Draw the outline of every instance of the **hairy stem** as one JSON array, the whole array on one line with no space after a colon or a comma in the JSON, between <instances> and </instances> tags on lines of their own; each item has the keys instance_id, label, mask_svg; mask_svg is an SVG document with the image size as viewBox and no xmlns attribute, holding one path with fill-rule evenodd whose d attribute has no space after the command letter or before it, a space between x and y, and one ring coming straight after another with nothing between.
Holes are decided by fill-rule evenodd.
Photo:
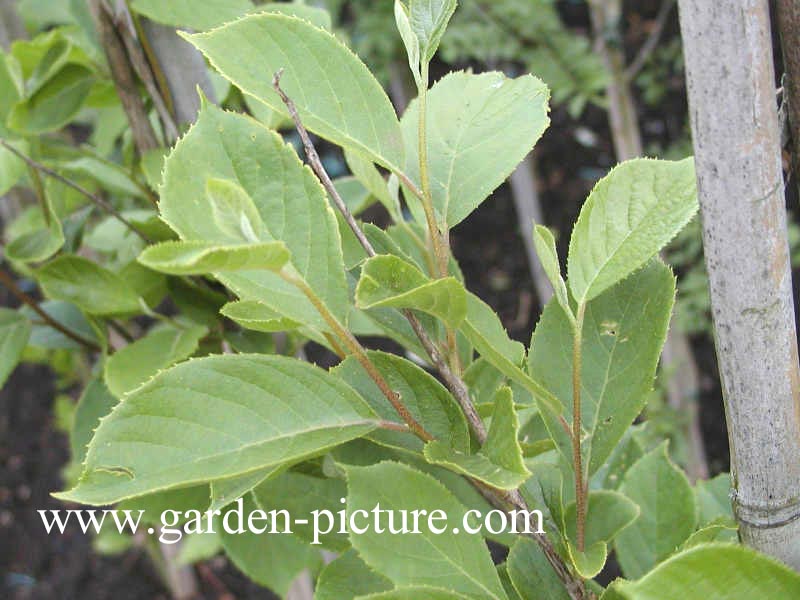
<instances>
[{"instance_id":1,"label":"hairy stem","mask_svg":"<svg viewBox=\"0 0 800 600\"><path fill-rule=\"evenodd\" d=\"M573 412L571 438L572 444L576 503L576 526L577 548L579 552L584 552L585 540L586 503L581 448L581 405L582 331L586 302L581 302L578 307L574 328L573 343L573 369L572 376L573 398Z\"/></svg>"},{"instance_id":2,"label":"hairy stem","mask_svg":"<svg viewBox=\"0 0 800 600\"><path fill-rule=\"evenodd\" d=\"M427 135L427 92L429 76L428 63L423 61L421 72L421 84L418 88L418 142L419 170L422 189L422 200L429 236L431 247L429 251L433 256L436 268L431 274L435 277L444 277L448 276L449 240L447 229L440 230L435 214L431 189L428 160ZM455 332L450 326L446 326L446 353L450 368L458 374L461 370Z\"/></svg>"},{"instance_id":3,"label":"hairy stem","mask_svg":"<svg viewBox=\"0 0 800 600\"><path fill-rule=\"evenodd\" d=\"M31 158L3 139L0 139L0 145L10 151L21 159L29 166L71 188L80 193L98 207L123 224L131 231L147 243L152 242L130 222L124 217L108 202L92 193L78 184Z\"/></svg>"},{"instance_id":4,"label":"hairy stem","mask_svg":"<svg viewBox=\"0 0 800 600\"><path fill-rule=\"evenodd\" d=\"M302 278L285 271L281 271L282 278L296 287L303 293L314 306L325 321L339 338L347 351L355 357L391 404L397 413L415 435L426 442L434 439L411 414L401 400L399 395L394 391L366 354L366 351L354 335L342 325L336 317L332 314L324 303Z\"/></svg>"},{"instance_id":5,"label":"hairy stem","mask_svg":"<svg viewBox=\"0 0 800 600\"><path fill-rule=\"evenodd\" d=\"M427 136L427 101L428 67L427 63L422 64L422 83L419 87L418 98L418 148L420 181L422 189L422 202L428 229L431 249L436 260L439 278L447 275L448 250L445 245L445 235L440 230L435 216L428 169Z\"/></svg>"},{"instance_id":6,"label":"hairy stem","mask_svg":"<svg viewBox=\"0 0 800 600\"><path fill-rule=\"evenodd\" d=\"M20 289L14 280L12 276L3 269L0 269L0 281L15 297L28 306L49 326L76 342L93 351L100 351L101 349L99 345L93 341L88 339L66 327L54 319L46 312L41 307L38 302Z\"/></svg>"},{"instance_id":7,"label":"hairy stem","mask_svg":"<svg viewBox=\"0 0 800 600\"><path fill-rule=\"evenodd\" d=\"M148 151L159 147L155 131L150 123L146 108L139 92L135 74L132 68L123 42L115 26L113 9L103 0L90 0L88 4L103 48L110 68L110 73L119 97L131 127L132 134L137 151L141 156Z\"/></svg>"}]
</instances>

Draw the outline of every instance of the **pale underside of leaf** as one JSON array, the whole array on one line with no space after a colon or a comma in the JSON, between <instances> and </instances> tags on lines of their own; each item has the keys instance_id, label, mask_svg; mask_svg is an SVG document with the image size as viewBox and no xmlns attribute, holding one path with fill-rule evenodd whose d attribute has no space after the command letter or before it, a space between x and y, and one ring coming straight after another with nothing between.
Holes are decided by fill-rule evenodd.
<instances>
[{"instance_id":1,"label":"pale underside of leaf","mask_svg":"<svg viewBox=\"0 0 800 600\"><path fill-rule=\"evenodd\" d=\"M58 497L89 504L104 504L156 491L245 474L272 466L295 462L367 433L376 427L375 415L351 388L317 367L287 357L243 354L216 356L184 362L160 374L126 397L101 424L90 445L83 474L76 488Z\"/></svg>"}]
</instances>

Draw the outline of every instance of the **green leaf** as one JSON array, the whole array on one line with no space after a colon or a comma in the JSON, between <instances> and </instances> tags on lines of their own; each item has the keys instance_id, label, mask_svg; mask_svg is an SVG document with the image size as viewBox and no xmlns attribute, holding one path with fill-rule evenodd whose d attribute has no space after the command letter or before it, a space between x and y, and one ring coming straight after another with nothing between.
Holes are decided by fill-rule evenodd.
<instances>
[{"instance_id":1,"label":"green leaf","mask_svg":"<svg viewBox=\"0 0 800 600\"><path fill-rule=\"evenodd\" d=\"M8 377L17 365L30 337L32 327L29 319L19 312L6 308L0 307L0 389L4 385Z\"/></svg>"},{"instance_id":2,"label":"green leaf","mask_svg":"<svg viewBox=\"0 0 800 600\"><path fill-rule=\"evenodd\" d=\"M555 297L567 316L572 315L566 283L562 277L555 243L555 239L549 228L535 224L533 230L533 239L538 257L547 276L554 290Z\"/></svg>"},{"instance_id":3,"label":"green leaf","mask_svg":"<svg viewBox=\"0 0 800 600\"><path fill-rule=\"evenodd\" d=\"M558 466L540 461L533 461L533 475L521 489L525 498L533 505L542 510L552 527L557 528L559 532L565 531L564 513L565 505L565 496L564 492L565 482L564 474Z\"/></svg>"},{"instance_id":4,"label":"green leaf","mask_svg":"<svg viewBox=\"0 0 800 600\"><path fill-rule=\"evenodd\" d=\"M588 303L585 313L582 336L581 402L582 408L582 427L588 436L583 444L586 467L590 476L602 466L634 420L642 410L652 389L656 368L666 334L674 298L675 282L669 268L656 259L646 267ZM573 328L569 318L554 298L545 308L532 338L529 356L529 367L532 377L543 384L560 402L560 414L570 423L572 416L572 374ZM567 461L572 461L571 445L556 415L542 412L548 430Z\"/></svg>"},{"instance_id":5,"label":"green leaf","mask_svg":"<svg viewBox=\"0 0 800 600\"><path fill-rule=\"evenodd\" d=\"M512 547L509 553L507 561L507 569L513 585L521 598L528 600L569 600L569 596L563 584L547 560L542 550L533 539L520 537Z\"/></svg>"},{"instance_id":6,"label":"green leaf","mask_svg":"<svg viewBox=\"0 0 800 600\"><path fill-rule=\"evenodd\" d=\"M274 525L277 531L283 531L284 524L280 517L275 524L271 521L255 521L256 528L267 528L265 533L256 533L249 530L248 521L253 512L259 508L249 495L243 499L241 514L237 513L239 507L231 507L221 518L228 518L232 528L242 525L241 533L230 533L224 529L219 532L223 548L234 564L252 580L272 590L284 598L292 582L299 573L313 564L318 555L315 550L291 533L270 533Z\"/></svg>"},{"instance_id":7,"label":"green leaf","mask_svg":"<svg viewBox=\"0 0 800 600\"><path fill-rule=\"evenodd\" d=\"M9 260L27 263L32 262L40 262L49 258L54 254L64 245L65 239L62 224L52 205L50 193L46 191L43 210L46 212L41 213L41 218L38 223L39 226L10 239L5 248L5 255Z\"/></svg>"},{"instance_id":8,"label":"green leaf","mask_svg":"<svg viewBox=\"0 0 800 600\"><path fill-rule=\"evenodd\" d=\"M207 33L186 36L188 40L204 53L216 69L244 92L260 100L279 113L288 115L287 110L272 86L272 75L284 68L280 86L294 102L305 127L339 145L364 153L385 167L397 172L404 164L402 136L396 114L384 90L359 59L330 33L297 18L268 13L248 17ZM247 61L239 60L243 55L253 58Z\"/></svg>"},{"instance_id":9,"label":"green leaf","mask_svg":"<svg viewBox=\"0 0 800 600\"><path fill-rule=\"evenodd\" d=\"M140 162L140 167L146 181L150 188L157 191L161 183L164 163L167 153L166 148L156 148L145 152L141 157Z\"/></svg>"},{"instance_id":10,"label":"green leaf","mask_svg":"<svg viewBox=\"0 0 800 600\"><path fill-rule=\"evenodd\" d=\"M504 374L513 378L514 369L518 370L524 359L525 351L524 346L520 343L510 339L495 311L474 294L467 294L467 316L461 328L477 351Z\"/></svg>"},{"instance_id":11,"label":"green leaf","mask_svg":"<svg viewBox=\"0 0 800 600\"><path fill-rule=\"evenodd\" d=\"M410 28L418 39L421 58L426 63L431 61L438 47L450 19L455 11L457 4L457 0L409 0L409 16Z\"/></svg>"},{"instance_id":12,"label":"green leaf","mask_svg":"<svg viewBox=\"0 0 800 600\"><path fill-rule=\"evenodd\" d=\"M104 379L109 389L115 396L120 397L138 387L160 371L191 356L197 349L199 342L209 331L203 326L193 326L182 328L167 326L155 330L121 349L109 357L104 366Z\"/></svg>"},{"instance_id":13,"label":"green leaf","mask_svg":"<svg viewBox=\"0 0 800 600\"><path fill-rule=\"evenodd\" d=\"M284 317L265 304L257 301L239 301L228 303L223 306L220 312L243 327L256 331L267 332L288 331L296 328L301 324L296 321Z\"/></svg>"},{"instance_id":14,"label":"green leaf","mask_svg":"<svg viewBox=\"0 0 800 600\"><path fill-rule=\"evenodd\" d=\"M509 338L506 331L495 311L474 294L467 293L467 317L461 325L460 329L467 339L481 355L504 375L523 387L535 396L541 408L558 414L558 402L549 391L520 368L525 356L525 350L522 344Z\"/></svg>"},{"instance_id":15,"label":"green leaf","mask_svg":"<svg viewBox=\"0 0 800 600\"><path fill-rule=\"evenodd\" d=\"M76 306L67 302L57 301L45 301L40 303L40 308L52 318L63 326L86 339L100 344L97 333L84 315ZM59 331L42 322L39 316L27 306L22 308L21 312L34 322L28 345L35 347L49 349L80 349L84 346Z\"/></svg>"},{"instance_id":16,"label":"green leaf","mask_svg":"<svg viewBox=\"0 0 800 600\"><path fill-rule=\"evenodd\" d=\"M743 546L714 543L695 547L671 557L639 580L634 582L618 580L602 595L602 600L737 600L748 598L763 600L781 600L800 597L800 576L780 563Z\"/></svg>"},{"instance_id":17,"label":"green leaf","mask_svg":"<svg viewBox=\"0 0 800 600\"><path fill-rule=\"evenodd\" d=\"M522 598L514 587L507 570L507 563L502 563L496 567L500 579L506 594L509 600L523 600Z\"/></svg>"},{"instance_id":18,"label":"green leaf","mask_svg":"<svg viewBox=\"0 0 800 600\"><path fill-rule=\"evenodd\" d=\"M493 402L494 397L497 391L506 380L506 377L484 357L480 357L469 365L464 371L462 378L469 390L477 406Z\"/></svg>"},{"instance_id":19,"label":"green leaf","mask_svg":"<svg viewBox=\"0 0 800 600\"><path fill-rule=\"evenodd\" d=\"M493 414L486 442L477 454L469 455L454 449L441 441L435 440L426 444L424 452L426 459L431 463L441 465L481 481L492 487L510 490L516 489L531 475L524 463L518 437L519 424L514 407L511 389L503 386L497 393L495 397Z\"/></svg>"},{"instance_id":20,"label":"green leaf","mask_svg":"<svg viewBox=\"0 0 800 600\"><path fill-rule=\"evenodd\" d=\"M135 11L159 23L175 27L202 30L210 29L226 22L235 20L254 8L251 0L204 0L199 3L195 0L171 0L167 2L160 0L133 0L131 8Z\"/></svg>"},{"instance_id":21,"label":"green leaf","mask_svg":"<svg viewBox=\"0 0 800 600\"><path fill-rule=\"evenodd\" d=\"M647 426L647 422L633 426L625 433L605 464L597 472L595 476L602 482L602 488L615 490L621 485L625 474L633 464L641 458L647 450L644 446L641 438L641 434Z\"/></svg>"},{"instance_id":22,"label":"green leaf","mask_svg":"<svg viewBox=\"0 0 800 600\"><path fill-rule=\"evenodd\" d=\"M361 154L345 149L344 155L347 165L355 178L368 190L370 194L383 204L395 221L399 221L400 208L397 200L393 198L385 178L378 170L370 159L364 158Z\"/></svg>"},{"instance_id":23,"label":"green leaf","mask_svg":"<svg viewBox=\"0 0 800 600\"><path fill-rule=\"evenodd\" d=\"M160 273L147 268L143 266L134 260L133 260L119 270L119 275L128 282L130 286L144 301L149 306L158 306L167 294L167 284L166 277Z\"/></svg>"},{"instance_id":24,"label":"green leaf","mask_svg":"<svg viewBox=\"0 0 800 600\"><path fill-rule=\"evenodd\" d=\"M244 189L232 181L223 179L209 178L206 183L206 192L211 208L213 222L221 233L238 243L247 242L256 242L265 237L264 225L257 208L253 201Z\"/></svg>"},{"instance_id":25,"label":"green leaf","mask_svg":"<svg viewBox=\"0 0 800 600\"><path fill-rule=\"evenodd\" d=\"M79 400L75 410L70 436L71 459L80 465L85 459L88 445L101 419L109 414L118 401L110 392L102 379L98 377L93 379L88 383Z\"/></svg>"},{"instance_id":26,"label":"green leaf","mask_svg":"<svg viewBox=\"0 0 800 600\"><path fill-rule=\"evenodd\" d=\"M334 449L329 456L330 462L322 467L335 476L343 475L347 465L362 466L370 466L385 461L396 461L401 462L433 477L448 489L465 508L476 510L485 515L493 508L482 495L463 477L446 469L425 462L422 457L406 452L400 452L362 438L349 442ZM515 535L506 530L496 535L484 528L481 532L484 537L509 547L515 539ZM497 525L497 519L492 521Z\"/></svg>"},{"instance_id":27,"label":"green leaf","mask_svg":"<svg viewBox=\"0 0 800 600\"><path fill-rule=\"evenodd\" d=\"M199 241L186 242L168 241L148 247L138 258L139 262L152 270L173 275L198 275L221 271L242 271L264 269L277 272L289 261L289 253L284 242L272 242L222 246L218 244Z\"/></svg>"},{"instance_id":28,"label":"green leaf","mask_svg":"<svg viewBox=\"0 0 800 600\"><path fill-rule=\"evenodd\" d=\"M598 542L610 543L614 537L636 520L640 513L639 507L631 500L619 492L607 490L598 490L589 492L587 504L585 535L585 545L590 546ZM567 538L574 543L577 539L576 530L576 505L573 501L565 509L564 517Z\"/></svg>"},{"instance_id":29,"label":"green leaf","mask_svg":"<svg viewBox=\"0 0 800 600\"><path fill-rule=\"evenodd\" d=\"M418 420L429 433L449 446L466 453L469 446L469 436L466 421L460 407L447 390L431 375L413 363L398 356L376 351L369 351L367 356L384 377L391 388L400 395L402 401L414 418ZM381 417L388 420L397 421L398 416L374 382L354 357L349 357L331 371L360 394ZM369 436L378 443L391 447L422 452L422 442L407 433L379 430Z\"/></svg>"},{"instance_id":30,"label":"green leaf","mask_svg":"<svg viewBox=\"0 0 800 600\"><path fill-rule=\"evenodd\" d=\"M697 510L692 489L685 474L671 462L667 454L667 445L664 443L640 459L627 473L619 490L642 508L638 519L615 539L616 554L624 574L631 579L639 578L672 553L694 532L697 520Z\"/></svg>"},{"instance_id":31,"label":"green leaf","mask_svg":"<svg viewBox=\"0 0 800 600\"><path fill-rule=\"evenodd\" d=\"M328 533L322 533L328 525L335 523L336 515L343 507L341 500L346 497L347 491L344 481L339 479L317 477L295 472L286 472L259 484L253 492L259 505L274 510L287 510L290 514L309 519L309 523L304 524L295 519L292 530L293 534L306 542L332 551L343 552L351 546L346 533L340 533L336 526ZM314 531L314 511L319 511L319 532ZM328 511L328 517L323 511Z\"/></svg>"},{"instance_id":32,"label":"green leaf","mask_svg":"<svg viewBox=\"0 0 800 600\"><path fill-rule=\"evenodd\" d=\"M37 270L36 276L43 291L49 298L71 302L90 314L101 315L112 315L139 312L143 309L138 294L118 275L85 258L73 255L62 255Z\"/></svg>"},{"instance_id":33,"label":"green leaf","mask_svg":"<svg viewBox=\"0 0 800 600\"><path fill-rule=\"evenodd\" d=\"M182 525L193 519L194 515L187 511L195 511L200 512L208 505L209 491L208 485L202 484L152 493L123 501L118 505L118 509L137 511L143 511L142 520L147 523L159 525L164 512L170 510L176 511L176 525Z\"/></svg>"},{"instance_id":34,"label":"green leaf","mask_svg":"<svg viewBox=\"0 0 800 600\"><path fill-rule=\"evenodd\" d=\"M18 183L21 178L26 174L27 167L24 161L9 150L4 147L0 147L0 195L4 195L9 190ZM2 58L0 55L0 84L2 84ZM2 127L3 120L0 118L0 127ZM23 144L16 143L20 146Z\"/></svg>"},{"instance_id":35,"label":"green leaf","mask_svg":"<svg viewBox=\"0 0 800 600\"><path fill-rule=\"evenodd\" d=\"M55 163L59 170L66 176L72 179L81 179L88 178L98 183L100 188L114 194L125 195L145 199L147 199L142 189L132 178L129 172L115 163L88 156L83 156L77 159Z\"/></svg>"},{"instance_id":36,"label":"green leaf","mask_svg":"<svg viewBox=\"0 0 800 600\"><path fill-rule=\"evenodd\" d=\"M190 566L196 563L210 559L217 555L222 549L222 545L219 533L204 532L204 533L185 534L177 558L177 564Z\"/></svg>"},{"instance_id":37,"label":"green leaf","mask_svg":"<svg viewBox=\"0 0 800 600\"><path fill-rule=\"evenodd\" d=\"M247 117L226 112L204 101L197 123L179 142L166 161L160 204L163 219L185 240L227 243L231 241L211 216L214 209L206 192L208 179L228 180L241 187L257 209L265 229L263 241L283 240L291 255L291 264L334 314L344 323L349 302L337 223L320 184L309 168L303 166L293 149L285 144L280 136ZM261 270L220 274L219 279L242 299L261 301L283 316L327 331L327 326L314 306L293 286L272 272Z\"/></svg>"},{"instance_id":38,"label":"green leaf","mask_svg":"<svg viewBox=\"0 0 800 600\"><path fill-rule=\"evenodd\" d=\"M394 5L394 10L395 22L406 50L409 66L411 70L418 88L428 84L422 81L420 66L420 39L412 28L408 9L401 0L395 0Z\"/></svg>"},{"instance_id":39,"label":"green leaf","mask_svg":"<svg viewBox=\"0 0 800 600\"><path fill-rule=\"evenodd\" d=\"M369 190L354 176L344 176L336 179L333 182L335 188L342 198L350 213L357 216L372 204L374 200Z\"/></svg>"},{"instance_id":40,"label":"green leaf","mask_svg":"<svg viewBox=\"0 0 800 600\"><path fill-rule=\"evenodd\" d=\"M594 298L644 265L679 232L694 215L698 208L693 158L688 158L678 162L647 159L635 159L620 164L596 184L585 203L572 233L568 258L568 281L575 300L580 304Z\"/></svg>"},{"instance_id":41,"label":"green leaf","mask_svg":"<svg viewBox=\"0 0 800 600\"><path fill-rule=\"evenodd\" d=\"M530 75L510 79L498 72L476 74L455 71L442 78L428 91L427 141L431 190L435 210L441 223L451 228L458 224L485 200L511 173L533 147L548 125L548 89L540 80ZM407 173L412 180L419 182L418 149L418 105L416 101L410 104L402 119L407 159Z\"/></svg>"},{"instance_id":42,"label":"green leaf","mask_svg":"<svg viewBox=\"0 0 800 600\"><path fill-rule=\"evenodd\" d=\"M288 468L282 464L278 466L271 467L250 472L243 475L216 480L211 482L211 503L208 510L220 510L244 495L251 491L256 487Z\"/></svg>"},{"instance_id":43,"label":"green leaf","mask_svg":"<svg viewBox=\"0 0 800 600\"><path fill-rule=\"evenodd\" d=\"M278 13L303 19L315 26L322 29L331 30L332 26L330 13L325 9L305 4L304 0L296 0L292 2L272 2L258 5L255 9L255 12L267 12Z\"/></svg>"},{"instance_id":44,"label":"green leaf","mask_svg":"<svg viewBox=\"0 0 800 600\"><path fill-rule=\"evenodd\" d=\"M378 255L369 259L363 264L361 274L356 291L356 302L359 308L364 309L384 307L413 309L423 311L439 318L452 328L457 328L466 316L467 306L466 292L462 284L453 277L431 280L413 265L396 256L386 255Z\"/></svg>"},{"instance_id":45,"label":"green leaf","mask_svg":"<svg viewBox=\"0 0 800 600\"><path fill-rule=\"evenodd\" d=\"M92 71L84 66L76 64L68 64L39 88L29 97L19 102L11 109L7 120L10 128L26 135L36 135L60 129L74 118L83 106L95 81Z\"/></svg>"},{"instance_id":46,"label":"green leaf","mask_svg":"<svg viewBox=\"0 0 800 600\"><path fill-rule=\"evenodd\" d=\"M470 597L455 592L439 588L428 586L412 586L397 588L393 590L371 594L363 596L359 596L357 600L417 600L421 598L428 600L466 600Z\"/></svg>"},{"instance_id":47,"label":"green leaf","mask_svg":"<svg viewBox=\"0 0 800 600\"><path fill-rule=\"evenodd\" d=\"M389 590L392 586L390 581L370 568L359 556L355 550L350 549L328 564L322 571L317 581L315 592L315 600L352 600L366 594Z\"/></svg>"},{"instance_id":48,"label":"green leaf","mask_svg":"<svg viewBox=\"0 0 800 600\"><path fill-rule=\"evenodd\" d=\"M454 523L461 523L466 510L455 497L434 478L399 463L383 462L369 467L346 467L349 494L346 508L350 515L356 510L370 511L380 502L381 509L390 511L441 510L447 517L446 531L437 536L430 530L427 523L420 523L419 534L388 536L380 534L370 527L363 535L351 535L351 542L366 563L387 577L397 586L441 586L472 598L505 600L505 594L487 548L480 536L454 532L451 528Z\"/></svg>"},{"instance_id":49,"label":"green leaf","mask_svg":"<svg viewBox=\"0 0 800 600\"><path fill-rule=\"evenodd\" d=\"M571 541L567 541L567 549L572 563L579 575L585 579L592 579L600 573L605 565L608 554L608 548L605 542L599 541L585 547L584 551L579 551Z\"/></svg>"},{"instance_id":50,"label":"green leaf","mask_svg":"<svg viewBox=\"0 0 800 600\"><path fill-rule=\"evenodd\" d=\"M719 542L738 543L738 528L735 521L731 519L721 519L717 522L714 522L697 530L681 545L681 550L685 550L700 545L715 542Z\"/></svg>"},{"instance_id":51,"label":"green leaf","mask_svg":"<svg viewBox=\"0 0 800 600\"><path fill-rule=\"evenodd\" d=\"M5 122L8 114L12 108L22 97L24 93L24 86L23 77L19 63L13 55L0 53L0 130L5 136Z\"/></svg>"},{"instance_id":52,"label":"green leaf","mask_svg":"<svg viewBox=\"0 0 800 600\"><path fill-rule=\"evenodd\" d=\"M259 469L300 461L375 429L375 415L349 387L324 371L307 363L279 356L249 355L222 355L184 362L161 373L126 397L101 424L90 445L83 474L76 488L57 495L64 499L89 504L106 504L151 492L243 474Z\"/></svg>"},{"instance_id":53,"label":"green leaf","mask_svg":"<svg viewBox=\"0 0 800 600\"><path fill-rule=\"evenodd\" d=\"M170 297L180 311L182 315L196 323L202 324L212 327L217 326L219 319L218 313L227 300L227 296L206 286L197 285L187 278L167 277L167 286Z\"/></svg>"},{"instance_id":54,"label":"green leaf","mask_svg":"<svg viewBox=\"0 0 800 600\"><path fill-rule=\"evenodd\" d=\"M730 473L721 473L712 479L698 481L695 488L696 499L699 511L698 525L704 526L720 518L734 518L731 502L731 491L732 487Z\"/></svg>"}]
</instances>

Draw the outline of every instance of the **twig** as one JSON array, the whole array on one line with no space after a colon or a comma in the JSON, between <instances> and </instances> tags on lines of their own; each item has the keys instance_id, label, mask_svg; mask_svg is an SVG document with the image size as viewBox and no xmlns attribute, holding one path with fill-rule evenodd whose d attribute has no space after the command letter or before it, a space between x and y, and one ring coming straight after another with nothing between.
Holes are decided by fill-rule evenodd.
<instances>
[{"instance_id":1,"label":"twig","mask_svg":"<svg viewBox=\"0 0 800 600\"><path fill-rule=\"evenodd\" d=\"M380 420L378 423L379 428L387 430L407 433L410 432L409 427L405 424L384 420Z\"/></svg>"},{"instance_id":2,"label":"twig","mask_svg":"<svg viewBox=\"0 0 800 600\"><path fill-rule=\"evenodd\" d=\"M676 0L664 0L655 19L655 24L644 44L642 45L633 61L629 65L625 71L624 78L629 82L635 78L641 70L649 57L656 47L663 32Z\"/></svg>"},{"instance_id":3,"label":"twig","mask_svg":"<svg viewBox=\"0 0 800 600\"><path fill-rule=\"evenodd\" d=\"M112 11L104 0L90 0L88 4L97 28L99 37L109 64L111 76L130 125L135 145L139 155L144 155L148 151L159 147L155 132L151 124L143 101L139 93L135 75L131 66L124 44L115 28Z\"/></svg>"},{"instance_id":4,"label":"twig","mask_svg":"<svg viewBox=\"0 0 800 600\"><path fill-rule=\"evenodd\" d=\"M46 324L76 342L93 351L100 351L101 349L98 344L69 329L57 321L41 308L38 302L19 288L11 275L4 270L0 268L0 282L16 297L39 315Z\"/></svg>"},{"instance_id":5,"label":"twig","mask_svg":"<svg viewBox=\"0 0 800 600\"><path fill-rule=\"evenodd\" d=\"M363 232L358 226L354 218L341 197L323 166L316 150L305 127L302 123L294 103L285 93L279 85L283 72L282 68L273 75L273 86L286 106L302 140L307 157L314 171L320 179L331 198L362 246L370 257L375 256L376 252Z\"/></svg>"},{"instance_id":6,"label":"twig","mask_svg":"<svg viewBox=\"0 0 800 600\"><path fill-rule=\"evenodd\" d=\"M26 155L3 139L0 139L0 145L16 155L30 166L50 177L82 194L93 203L123 224L140 238L147 243L152 242L130 222L124 217L108 202L74 182Z\"/></svg>"},{"instance_id":7,"label":"twig","mask_svg":"<svg viewBox=\"0 0 800 600\"><path fill-rule=\"evenodd\" d=\"M125 3L121 3L118 13L112 19L118 33L127 51L131 66L144 85L145 89L152 100L155 108L158 113L164 127L165 136L170 144L175 142L179 136L178 128L165 100L158 87L149 63L138 38L138 32L134 24L132 16Z\"/></svg>"},{"instance_id":8,"label":"twig","mask_svg":"<svg viewBox=\"0 0 800 600\"><path fill-rule=\"evenodd\" d=\"M337 191L325 169L292 100L285 93L280 85L282 69L273 76L273 86L286 106L304 145L306 155L312 168L319 178L332 200L370 258L375 256L376 252ZM448 364L415 315L408 309L401 312L406 317L415 333L448 387L456 398L465 414L468 421L480 444L486 440L486 429L471 400L466 385L451 370Z\"/></svg>"},{"instance_id":9,"label":"twig","mask_svg":"<svg viewBox=\"0 0 800 600\"><path fill-rule=\"evenodd\" d=\"M399 394L393 390L386 380L369 358L364 348L357 339L330 311L321 298L320 299L303 278L297 276L281 270L280 275L284 280L298 288L312 304L331 329L339 338L350 353L355 357L401 418L408 426L409 430L426 443L434 439L414 417L403 403Z\"/></svg>"},{"instance_id":10,"label":"twig","mask_svg":"<svg viewBox=\"0 0 800 600\"><path fill-rule=\"evenodd\" d=\"M111 328L125 340L128 344L133 343L135 338L119 323L113 319L109 319L107 322Z\"/></svg>"}]
</instances>

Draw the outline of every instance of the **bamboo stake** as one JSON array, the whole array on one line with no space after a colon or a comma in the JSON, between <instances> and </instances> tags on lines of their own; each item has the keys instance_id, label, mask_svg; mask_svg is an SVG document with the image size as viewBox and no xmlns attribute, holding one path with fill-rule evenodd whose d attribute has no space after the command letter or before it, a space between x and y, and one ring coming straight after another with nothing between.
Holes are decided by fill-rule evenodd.
<instances>
[{"instance_id":1,"label":"bamboo stake","mask_svg":"<svg viewBox=\"0 0 800 600\"><path fill-rule=\"evenodd\" d=\"M716 346L726 409L733 481L732 501L742 541L800 571L800 372L790 269L768 2L764 0L679 0L679 5L706 261L709 277Z\"/></svg>"}]
</instances>

